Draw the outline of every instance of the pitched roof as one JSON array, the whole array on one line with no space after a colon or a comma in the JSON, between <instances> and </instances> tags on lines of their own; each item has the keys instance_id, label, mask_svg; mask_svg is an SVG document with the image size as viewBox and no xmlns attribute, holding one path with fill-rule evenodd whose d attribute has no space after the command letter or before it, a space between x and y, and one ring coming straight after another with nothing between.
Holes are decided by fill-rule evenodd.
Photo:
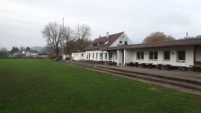
<instances>
[{"instance_id":1,"label":"pitched roof","mask_svg":"<svg viewBox=\"0 0 201 113\"><path fill-rule=\"evenodd\" d=\"M181 40L167 41L156 42L148 43L137 44L127 45L118 46L105 49L103 50L110 50L125 49L138 49L147 48L151 48L166 47L177 47L186 46L190 46L201 45L201 38L196 38L192 39L185 39Z\"/></svg>"},{"instance_id":2,"label":"pitched roof","mask_svg":"<svg viewBox=\"0 0 201 113\"><path fill-rule=\"evenodd\" d=\"M120 36L125 32L121 32L119 33L113 34L108 36L108 39L107 36L101 37L96 39L84 49L86 51L87 50L91 51L89 50L99 50L109 48L110 45ZM96 47L92 46L94 45L97 44L97 46Z\"/></svg>"}]
</instances>

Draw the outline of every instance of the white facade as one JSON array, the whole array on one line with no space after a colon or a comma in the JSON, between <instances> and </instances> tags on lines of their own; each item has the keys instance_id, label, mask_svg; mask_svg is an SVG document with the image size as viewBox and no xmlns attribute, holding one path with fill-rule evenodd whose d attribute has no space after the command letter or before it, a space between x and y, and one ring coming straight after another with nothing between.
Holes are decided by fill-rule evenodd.
<instances>
[{"instance_id":1,"label":"white facade","mask_svg":"<svg viewBox=\"0 0 201 113\"><path fill-rule=\"evenodd\" d=\"M77 61L82 60L86 60L101 61L109 61L109 56L107 51L95 50L94 51L90 51L80 52L72 53L72 60L76 60Z\"/></svg>"},{"instance_id":2,"label":"white facade","mask_svg":"<svg viewBox=\"0 0 201 113\"><path fill-rule=\"evenodd\" d=\"M38 54L38 52L34 50L29 50L31 51L22 51L22 54L26 55L24 56L27 57L36 57Z\"/></svg>"},{"instance_id":3,"label":"white facade","mask_svg":"<svg viewBox=\"0 0 201 113\"><path fill-rule=\"evenodd\" d=\"M110 61L115 62L119 61L117 59L117 54L118 53L114 52L113 53L109 55L110 54L106 51L98 50L87 50L85 51L72 53L71 58L72 56L72 60L76 60L77 61L82 60L86 60L101 61ZM110 49L110 47L114 47L122 45L134 44L133 43L124 32L109 46ZM108 41L106 42L103 43L106 44L110 42Z\"/></svg>"},{"instance_id":4,"label":"white facade","mask_svg":"<svg viewBox=\"0 0 201 113\"><path fill-rule=\"evenodd\" d=\"M150 63L154 65L159 64L168 64L174 66L180 66L189 67L189 65L193 65L194 63L194 47L192 46L188 46L184 47L175 47L157 48L139 49L128 49L118 50L116 51L118 59L117 57L117 65L125 65L125 63L134 62L138 62L139 64L144 63ZM185 57L185 58L181 60L179 54L181 54L180 52L184 53L183 57ZM157 54L156 58L149 58L154 54L152 54L153 52ZM168 57L166 54L167 59L163 59L165 58L165 52L169 53L168 54ZM142 55L143 57L136 55L140 53L144 54ZM113 59L115 59L115 56L112 56Z\"/></svg>"},{"instance_id":5,"label":"white facade","mask_svg":"<svg viewBox=\"0 0 201 113\"><path fill-rule=\"evenodd\" d=\"M111 47L115 47L119 45L126 45L133 44L132 39L131 41L125 33L124 33L120 36L119 37L119 38L113 42L110 46Z\"/></svg>"}]
</instances>

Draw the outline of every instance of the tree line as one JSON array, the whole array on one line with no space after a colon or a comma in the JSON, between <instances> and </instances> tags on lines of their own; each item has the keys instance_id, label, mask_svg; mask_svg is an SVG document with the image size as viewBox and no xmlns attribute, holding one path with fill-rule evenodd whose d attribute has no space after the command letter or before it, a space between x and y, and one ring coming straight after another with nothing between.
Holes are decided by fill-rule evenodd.
<instances>
[{"instance_id":1,"label":"tree line","mask_svg":"<svg viewBox=\"0 0 201 113\"><path fill-rule=\"evenodd\" d=\"M9 53L10 55L15 53L17 52L21 52L20 53L23 51L28 51L32 49L30 47L26 47L26 48L23 46L20 47L20 48L13 46L11 50L10 51L6 50L8 49L4 47L0 48L0 58L4 58L9 57Z\"/></svg>"}]
</instances>

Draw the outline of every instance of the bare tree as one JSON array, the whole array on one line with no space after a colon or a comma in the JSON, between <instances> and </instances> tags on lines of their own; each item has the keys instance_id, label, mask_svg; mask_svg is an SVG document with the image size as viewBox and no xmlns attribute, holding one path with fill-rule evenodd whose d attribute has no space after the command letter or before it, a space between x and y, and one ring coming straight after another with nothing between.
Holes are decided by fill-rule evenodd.
<instances>
[{"instance_id":1,"label":"bare tree","mask_svg":"<svg viewBox=\"0 0 201 113\"><path fill-rule=\"evenodd\" d=\"M63 40L66 40L65 47L65 53L69 53L68 50L68 48L71 46L68 46L69 39L70 40L74 39L73 38L74 32L70 27L65 27L64 30L65 35L65 39Z\"/></svg>"},{"instance_id":2,"label":"bare tree","mask_svg":"<svg viewBox=\"0 0 201 113\"><path fill-rule=\"evenodd\" d=\"M47 39L48 45L50 45L54 50L57 57L59 56L59 52L61 45L62 47L63 35L63 30L64 32L62 25L60 25L56 22L52 22L50 23L44 27L44 30L43 28L42 33L43 37Z\"/></svg>"},{"instance_id":3,"label":"bare tree","mask_svg":"<svg viewBox=\"0 0 201 113\"><path fill-rule=\"evenodd\" d=\"M91 29L90 26L84 24L82 25L77 25L75 29L75 37L77 40L77 49L80 50L84 49L86 47L85 42L86 41L88 41L90 37L91 33Z\"/></svg>"},{"instance_id":4,"label":"bare tree","mask_svg":"<svg viewBox=\"0 0 201 113\"><path fill-rule=\"evenodd\" d=\"M66 42L67 42L73 38L74 32L70 27L64 27L64 31L65 37Z\"/></svg>"}]
</instances>

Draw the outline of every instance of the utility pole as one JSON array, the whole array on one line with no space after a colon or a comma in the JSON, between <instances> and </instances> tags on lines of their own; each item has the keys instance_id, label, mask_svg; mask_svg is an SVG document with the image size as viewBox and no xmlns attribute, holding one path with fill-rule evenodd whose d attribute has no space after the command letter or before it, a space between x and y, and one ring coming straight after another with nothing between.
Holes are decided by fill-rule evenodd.
<instances>
[{"instance_id":1,"label":"utility pole","mask_svg":"<svg viewBox=\"0 0 201 113\"><path fill-rule=\"evenodd\" d=\"M63 31L62 44L62 58L64 61L65 56L64 58L64 17L63 19Z\"/></svg>"},{"instance_id":2,"label":"utility pole","mask_svg":"<svg viewBox=\"0 0 201 113\"><path fill-rule=\"evenodd\" d=\"M186 38L188 38L188 32L186 32Z\"/></svg>"},{"instance_id":3,"label":"utility pole","mask_svg":"<svg viewBox=\"0 0 201 113\"><path fill-rule=\"evenodd\" d=\"M50 37L48 35L47 42L47 57L49 61L50 49Z\"/></svg>"}]
</instances>

